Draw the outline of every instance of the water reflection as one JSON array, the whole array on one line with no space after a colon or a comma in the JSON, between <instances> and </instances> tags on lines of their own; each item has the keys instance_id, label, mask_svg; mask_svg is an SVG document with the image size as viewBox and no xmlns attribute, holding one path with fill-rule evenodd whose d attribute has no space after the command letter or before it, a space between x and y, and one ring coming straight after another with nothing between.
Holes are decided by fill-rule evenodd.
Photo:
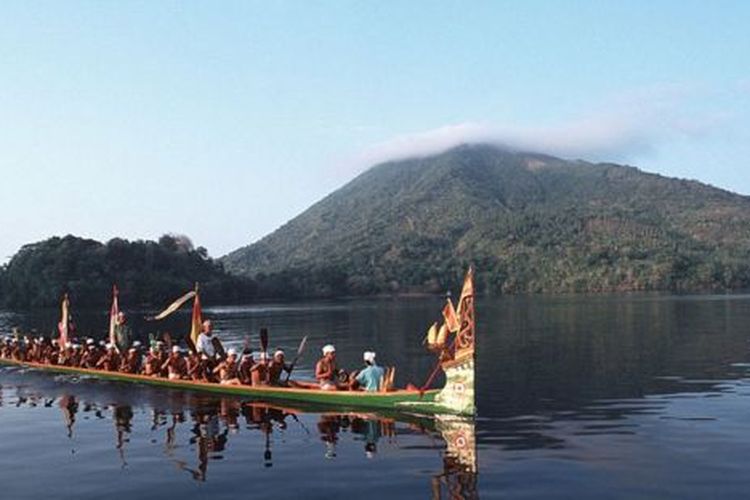
<instances>
[{"instance_id":1,"label":"water reflection","mask_svg":"<svg viewBox=\"0 0 750 500\"><path fill-rule=\"evenodd\" d=\"M474 431L474 421L451 416L431 418L405 415L382 415L371 413L316 413L313 408L271 406L227 397L220 398L171 391L167 406L151 407L145 423L151 432L162 436L161 457L172 463L194 481L201 483L209 481L212 462L233 458L229 445L243 433L252 433L261 437L262 448L254 451L262 468L271 468L277 465L276 447L294 448L296 443L283 438L290 425L300 428L309 439L319 442L318 451L319 460L339 460L338 447L342 442L357 443L361 454L369 460L377 458L381 447L398 448L398 435L424 435L432 444L428 447L442 456L443 469L432 473L429 488L432 499L477 499L477 468ZM58 409L66 437L73 442L79 437L81 415L92 416L95 421L110 422L115 433L111 445L117 453L121 469L129 467L128 448L141 444L132 441L143 438L137 428L141 423L137 417L140 413L132 405L120 403L103 405L81 399L80 395L66 392L56 397L47 397L27 387L16 387L13 407ZM187 459L179 451L186 446L194 452L193 459ZM7 402L0 389L0 408ZM188 436L186 443L180 436ZM304 422L315 422L312 427Z\"/></svg>"}]
</instances>

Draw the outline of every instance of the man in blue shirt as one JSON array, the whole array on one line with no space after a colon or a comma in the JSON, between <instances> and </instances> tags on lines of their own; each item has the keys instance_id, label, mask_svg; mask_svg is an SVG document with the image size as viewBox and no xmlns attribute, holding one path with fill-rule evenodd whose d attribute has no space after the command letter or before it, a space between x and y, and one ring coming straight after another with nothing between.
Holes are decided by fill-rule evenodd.
<instances>
[{"instance_id":1,"label":"man in blue shirt","mask_svg":"<svg viewBox=\"0 0 750 500\"><path fill-rule=\"evenodd\" d=\"M369 392L377 392L380 388L382 379L384 375L384 369L376 364L375 361L376 353L371 351L367 351L363 354L363 358L367 366L356 375L356 380L361 388Z\"/></svg>"}]
</instances>

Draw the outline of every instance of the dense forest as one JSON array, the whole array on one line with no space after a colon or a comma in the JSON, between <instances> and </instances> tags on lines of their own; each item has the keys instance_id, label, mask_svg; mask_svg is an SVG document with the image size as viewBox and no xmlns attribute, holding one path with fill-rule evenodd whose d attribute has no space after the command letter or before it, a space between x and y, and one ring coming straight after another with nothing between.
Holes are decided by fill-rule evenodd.
<instances>
[{"instance_id":1,"label":"dense forest","mask_svg":"<svg viewBox=\"0 0 750 500\"><path fill-rule=\"evenodd\" d=\"M436 156L378 164L257 243L228 254L222 261L229 272L255 279L263 293L292 296L317 296L382 293L437 292L456 287L470 262L476 266L478 289L486 294L650 290L724 290L750 287L750 198L691 181L663 177L628 166L569 161L538 154L511 152L489 146L462 146Z\"/></svg>"},{"instance_id":2,"label":"dense forest","mask_svg":"<svg viewBox=\"0 0 750 500\"><path fill-rule=\"evenodd\" d=\"M128 241L117 237L104 244L97 241L68 235L64 237L55 237L22 247L0 271L0 305L17 308L58 305L63 293L70 293L76 305L107 308L111 297L112 285L117 284L124 303L160 306L193 287L195 282L199 282L202 296L212 303L248 302L258 293L252 280L227 274L220 263L210 259L204 247L194 248L189 238L179 235L164 235L157 241Z\"/></svg>"}]
</instances>

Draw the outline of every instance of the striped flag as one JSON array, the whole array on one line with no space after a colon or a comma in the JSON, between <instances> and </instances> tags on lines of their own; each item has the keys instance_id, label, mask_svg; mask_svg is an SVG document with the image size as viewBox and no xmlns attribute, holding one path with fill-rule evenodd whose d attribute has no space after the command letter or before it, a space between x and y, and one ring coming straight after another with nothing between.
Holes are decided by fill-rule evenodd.
<instances>
[{"instance_id":1,"label":"striped flag","mask_svg":"<svg viewBox=\"0 0 750 500\"><path fill-rule=\"evenodd\" d=\"M191 298L196 297L196 291L191 291L177 299L164 310L154 317L148 320L159 320L163 319L171 314L177 310L186 302Z\"/></svg>"},{"instance_id":2,"label":"striped flag","mask_svg":"<svg viewBox=\"0 0 750 500\"><path fill-rule=\"evenodd\" d=\"M460 329L460 325L456 311L450 299L447 299L447 302L442 312L445 320L445 324L450 332L456 332Z\"/></svg>"},{"instance_id":3,"label":"striped flag","mask_svg":"<svg viewBox=\"0 0 750 500\"><path fill-rule=\"evenodd\" d=\"M113 285L113 294L112 303L110 311L109 334L109 342L116 345L116 336L115 332L117 323L117 319L119 312L119 303L118 298L119 292L116 285Z\"/></svg>"},{"instance_id":4,"label":"striped flag","mask_svg":"<svg viewBox=\"0 0 750 500\"><path fill-rule=\"evenodd\" d=\"M196 290L195 294L193 307L190 337L193 343L196 344L198 337L201 332L202 324L202 315L201 306L200 302L199 295Z\"/></svg>"}]
</instances>

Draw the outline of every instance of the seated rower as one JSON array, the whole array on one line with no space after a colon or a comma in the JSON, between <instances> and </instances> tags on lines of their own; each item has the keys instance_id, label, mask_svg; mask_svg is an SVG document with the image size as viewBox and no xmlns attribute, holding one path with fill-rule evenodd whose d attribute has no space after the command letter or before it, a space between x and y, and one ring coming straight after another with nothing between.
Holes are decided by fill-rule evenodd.
<instances>
[{"instance_id":1,"label":"seated rower","mask_svg":"<svg viewBox=\"0 0 750 500\"><path fill-rule=\"evenodd\" d=\"M186 374L188 379L195 380L200 380L196 376L196 369L200 362L200 355L196 352L190 349L185 359L186 363Z\"/></svg>"},{"instance_id":2,"label":"seated rower","mask_svg":"<svg viewBox=\"0 0 750 500\"><path fill-rule=\"evenodd\" d=\"M261 352L257 354L257 359L253 358L253 363L249 371L250 379L250 385L255 386L268 385L268 366L267 353Z\"/></svg>"},{"instance_id":3,"label":"seated rower","mask_svg":"<svg viewBox=\"0 0 750 500\"><path fill-rule=\"evenodd\" d=\"M59 343L57 339L52 339L49 347L46 351L45 356L45 360L46 364L57 365L59 357L58 346Z\"/></svg>"},{"instance_id":4,"label":"seated rower","mask_svg":"<svg viewBox=\"0 0 750 500\"><path fill-rule=\"evenodd\" d=\"M173 346L171 354L162 365L161 369L163 372L165 369L168 373L168 378L171 380L178 380L187 378L187 369L186 362L181 353L181 350L179 346Z\"/></svg>"},{"instance_id":5,"label":"seated rower","mask_svg":"<svg viewBox=\"0 0 750 500\"><path fill-rule=\"evenodd\" d=\"M159 356L159 351L157 345L150 346L149 352L147 356L143 365L143 375L157 377L160 375L160 371L162 363Z\"/></svg>"},{"instance_id":6,"label":"seated rower","mask_svg":"<svg viewBox=\"0 0 750 500\"><path fill-rule=\"evenodd\" d=\"M335 359L336 355L335 347L331 344L327 344L322 349L323 357L316 363L315 370L315 377L318 382L321 389L326 390L337 390L337 386L336 381L339 374Z\"/></svg>"},{"instance_id":7,"label":"seated rower","mask_svg":"<svg viewBox=\"0 0 750 500\"><path fill-rule=\"evenodd\" d=\"M238 369L238 376L242 385L252 385L251 374L251 370L254 364L253 356L251 351L249 349L245 349L241 358Z\"/></svg>"},{"instance_id":8,"label":"seated rower","mask_svg":"<svg viewBox=\"0 0 750 500\"><path fill-rule=\"evenodd\" d=\"M163 368L165 363L168 359L170 353L167 353L165 343L162 341L156 341L157 351L156 353L158 361L158 375L166 378L168 375L168 369Z\"/></svg>"},{"instance_id":9,"label":"seated rower","mask_svg":"<svg viewBox=\"0 0 750 500\"><path fill-rule=\"evenodd\" d=\"M288 385L286 382L281 380L281 376L284 371L290 374L292 370L291 365L285 363L285 354L283 350L277 349L274 353L273 358L268 367L268 384L274 386L284 386Z\"/></svg>"},{"instance_id":10,"label":"seated rower","mask_svg":"<svg viewBox=\"0 0 750 500\"><path fill-rule=\"evenodd\" d=\"M43 362L43 345L44 337L38 337L33 340L32 345L30 351L29 361L31 361L39 363Z\"/></svg>"},{"instance_id":11,"label":"seated rower","mask_svg":"<svg viewBox=\"0 0 750 500\"><path fill-rule=\"evenodd\" d=\"M81 344L74 343L71 347L71 352L69 362L71 367L81 367L81 360L83 352Z\"/></svg>"},{"instance_id":12,"label":"seated rower","mask_svg":"<svg viewBox=\"0 0 750 500\"><path fill-rule=\"evenodd\" d=\"M227 358L216 366L213 370L213 374L218 374L220 383L227 385L239 385L240 383L238 376L237 354L235 349L229 349L227 352Z\"/></svg>"},{"instance_id":13,"label":"seated rower","mask_svg":"<svg viewBox=\"0 0 750 500\"><path fill-rule=\"evenodd\" d=\"M70 366L71 353L72 349L72 345L69 341L65 344L59 344L59 351L57 359L57 364L61 366Z\"/></svg>"},{"instance_id":14,"label":"seated rower","mask_svg":"<svg viewBox=\"0 0 750 500\"><path fill-rule=\"evenodd\" d=\"M86 340L86 345L81 361L82 366L86 368L95 368L99 360L103 354L101 350L97 346L93 339L90 338Z\"/></svg>"},{"instance_id":15,"label":"seated rower","mask_svg":"<svg viewBox=\"0 0 750 500\"><path fill-rule=\"evenodd\" d=\"M0 346L0 357L7 359L11 357L10 341L10 337L5 337L2 342Z\"/></svg>"},{"instance_id":16,"label":"seated rower","mask_svg":"<svg viewBox=\"0 0 750 500\"><path fill-rule=\"evenodd\" d=\"M106 346L106 352L98 361L96 365L96 369L101 369L105 371L113 372L118 370L120 366L120 357L116 350L116 345L112 343L108 343Z\"/></svg>"},{"instance_id":17,"label":"seated rower","mask_svg":"<svg viewBox=\"0 0 750 500\"><path fill-rule=\"evenodd\" d=\"M187 374L192 380L206 382L213 382L214 378L210 368L210 361L207 355L203 354L196 354L196 360L192 362Z\"/></svg>"},{"instance_id":18,"label":"seated rower","mask_svg":"<svg viewBox=\"0 0 750 500\"><path fill-rule=\"evenodd\" d=\"M367 351L363 353L363 358L366 364L366 367L358 373L352 382L357 384L362 390L369 392L376 392L381 389L381 383L386 371L375 363L376 353L371 351Z\"/></svg>"},{"instance_id":19,"label":"seated rower","mask_svg":"<svg viewBox=\"0 0 750 500\"><path fill-rule=\"evenodd\" d=\"M138 374L141 370L141 356L139 352L140 342L136 340L128 350L126 355L123 357L120 368L120 372L131 374Z\"/></svg>"}]
</instances>

